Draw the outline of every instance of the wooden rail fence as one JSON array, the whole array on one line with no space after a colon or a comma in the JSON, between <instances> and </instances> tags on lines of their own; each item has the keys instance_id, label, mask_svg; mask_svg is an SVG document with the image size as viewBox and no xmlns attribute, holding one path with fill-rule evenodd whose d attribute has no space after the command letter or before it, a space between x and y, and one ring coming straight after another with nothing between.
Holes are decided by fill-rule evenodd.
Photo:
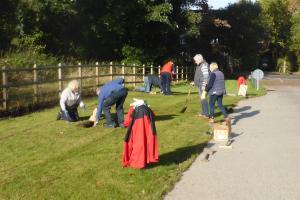
<instances>
[{"instance_id":1,"label":"wooden rail fence","mask_svg":"<svg viewBox=\"0 0 300 200\"><path fill-rule=\"evenodd\" d=\"M160 74L160 66L155 67L152 65L148 66L144 65L134 65L117 64L112 62L108 63L101 63L97 62L93 64L85 64L79 63L76 65L64 65L60 63L56 66L37 66L36 63L33 67L10 69L5 67L1 67L2 81L0 85L0 93L2 93L0 97L0 112L5 112L32 105L41 105L58 101L60 92L64 89L69 81L75 79L79 80L81 92L85 96L90 95L96 88L117 77L123 77L125 80L125 84L135 87L139 83L143 83L144 77L150 75ZM176 72L173 81L177 82L186 80L194 74L194 67L182 66L176 66Z\"/></svg>"}]
</instances>

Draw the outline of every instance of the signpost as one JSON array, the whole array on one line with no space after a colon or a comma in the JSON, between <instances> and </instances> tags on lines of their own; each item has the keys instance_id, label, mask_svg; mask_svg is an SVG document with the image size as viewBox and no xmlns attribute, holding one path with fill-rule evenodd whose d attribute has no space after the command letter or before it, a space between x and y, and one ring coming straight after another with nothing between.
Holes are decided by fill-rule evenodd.
<instances>
[{"instance_id":1,"label":"signpost","mask_svg":"<svg viewBox=\"0 0 300 200\"><path fill-rule=\"evenodd\" d=\"M257 69L253 71L252 75L255 80L256 89L259 90L259 82L262 78L263 80L264 74L264 72L262 70L258 69Z\"/></svg>"}]
</instances>

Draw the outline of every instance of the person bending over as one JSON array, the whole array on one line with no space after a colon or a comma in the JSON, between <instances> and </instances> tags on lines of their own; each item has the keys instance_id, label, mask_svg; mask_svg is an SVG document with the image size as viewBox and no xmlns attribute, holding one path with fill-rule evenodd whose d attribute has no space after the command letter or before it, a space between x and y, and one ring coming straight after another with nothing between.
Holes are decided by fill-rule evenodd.
<instances>
[{"instance_id":1,"label":"person bending over","mask_svg":"<svg viewBox=\"0 0 300 200\"><path fill-rule=\"evenodd\" d=\"M85 106L82 100L81 96L79 92L79 83L77 80L74 80L70 81L67 88L65 88L61 94L60 101L60 105L61 111L58 113L57 120L61 120L59 119L65 120L70 122L74 122L79 120L78 109L77 111L78 106L79 106L84 109L85 109Z\"/></svg>"},{"instance_id":2,"label":"person bending over","mask_svg":"<svg viewBox=\"0 0 300 200\"><path fill-rule=\"evenodd\" d=\"M95 127L99 122L102 111L103 110L105 118L107 123L105 127L111 128L115 128L116 127L116 123L112 120L111 114L110 112L111 106L116 105L117 118L119 126L123 128L124 126L124 114L123 105L128 94L127 90L123 85L124 81L123 77L118 79L114 80L107 83L101 87L96 90L96 92L98 96L98 104L97 108L96 119L94 123Z\"/></svg>"},{"instance_id":3,"label":"person bending over","mask_svg":"<svg viewBox=\"0 0 300 200\"><path fill-rule=\"evenodd\" d=\"M153 86L159 87L162 92L162 87L160 78L157 76L153 75L149 75L144 77L144 86L136 88L135 90L137 91L146 92L148 93L151 92Z\"/></svg>"}]
</instances>

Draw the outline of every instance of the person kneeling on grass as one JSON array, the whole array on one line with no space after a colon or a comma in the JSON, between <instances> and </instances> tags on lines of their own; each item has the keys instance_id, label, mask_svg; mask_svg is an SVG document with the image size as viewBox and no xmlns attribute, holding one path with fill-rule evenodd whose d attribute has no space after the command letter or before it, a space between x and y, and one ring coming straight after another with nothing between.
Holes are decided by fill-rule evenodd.
<instances>
[{"instance_id":1,"label":"person kneeling on grass","mask_svg":"<svg viewBox=\"0 0 300 200\"><path fill-rule=\"evenodd\" d=\"M149 75L144 77L144 86L139 87L134 90L139 91L149 93L152 91L152 87L155 86L159 87L162 92L162 90L161 79L157 76L153 75Z\"/></svg>"},{"instance_id":2,"label":"person kneeling on grass","mask_svg":"<svg viewBox=\"0 0 300 200\"><path fill-rule=\"evenodd\" d=\"M73 81L69 82L68 87L64 89L61 95L60 100L60 106L61 110L58 114L57 116L57 120L61 120L59 119L65 120L70 122L74 122L79 120L79 117L77 109L78 107L79 106L84 109L85 109L85 106L82 100L81 96L79 92L79 82L76 80L71 80Z\"/></svg>"},{"instance_id":3,"label":"person kneeling on grass","mask_svg":"<svg viewBox=\"0 0 300 200\"><path fill-rule=\"evenodd\" d=\"M100 88L97 89L96 92L98 96L98 104L96 116L96 120L94 124L95 127L99 122L102 111L103 110L106 120L107 123L105 127L111 128L115 128L116 124L112 119L110 111L111 107L115 104L116 104L116 109L119 127L125 128L124 127L124 114L123 105L128 94L127 90L123 85L124 81L123 77L118 79L114 80L107 83Z\"/></svg>"},{"instance_id":4,"label":"person kneeling on grass","mask_svg":"<svg viewBox=\"0 0 300 200\"><path fill-rule=\"evenodd\" d=\"M227 112L223 106L222 100L224 95L226 94L225 83L224 74L220 71L219 71L217 63L211 63L210 65L210 69L211 73L209 79L209 81L205 88L205 90L210 96L209 104L210 108L209 122L212 123L214 122L214 107L216 100L218 105L218 106L222 113L226 121L229 121L230 119L228 116ZM204 94L200 97L203 99L205 98L205 94Z\"/></svg>"}]
</instances>

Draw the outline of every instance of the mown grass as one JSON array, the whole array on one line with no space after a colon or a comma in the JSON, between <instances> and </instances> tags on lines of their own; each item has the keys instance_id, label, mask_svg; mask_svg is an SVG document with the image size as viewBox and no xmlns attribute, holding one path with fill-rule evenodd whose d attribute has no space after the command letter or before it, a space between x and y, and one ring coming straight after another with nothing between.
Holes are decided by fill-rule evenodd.
<instances>
[{"instance_id":1,"label":"mown grass","mask_svg":"<svg viewBox=\"0 0 300 200\"><path fill-rule=\"evenodd\" d=\"M150 95L140 93L130 92L125 104L127 109L133 97L146 99L156 114L156 124L158 133L160 162L144 170L137 170L129 168L122 168L121 163L123 139L126 129L104 129L101 125L95 128L86 129L79 127L77 123L69 123L54 120L59 107L49 109L19 117L0 121L0 199L160 199L174 184L191 164L210 138L206 133L209 129L208 122L196 116L200 109L196 88L192 88L191 100L185 113L179 113L185 102L186 95L189 87L188 85L173 86L174 96ZM233 106L242 97L233 97L227 96L224 100L224 105ZM227 81L227 89L229 93L236 93L236 81ZM96 105L96 98L86 100L90 112ZM248 89L251 95L263 94L263 90L256 92L252 86ZM83 119L87 118L91 112L79 113ZM217 119L221 119L220 115Z\"/></svg>"}]
</instances>

